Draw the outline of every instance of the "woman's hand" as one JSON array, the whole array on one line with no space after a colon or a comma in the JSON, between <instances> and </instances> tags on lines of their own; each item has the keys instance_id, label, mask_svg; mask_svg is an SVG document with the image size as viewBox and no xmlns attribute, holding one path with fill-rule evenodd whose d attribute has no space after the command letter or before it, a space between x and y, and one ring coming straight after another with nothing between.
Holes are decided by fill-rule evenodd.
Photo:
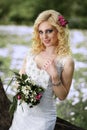
<instances>
[{"instance_id":1,"label":"woman's hand","mask_svg":"<svg viewBox=\"0 0 87 130\"><path fill-rule=\"evenodd\" d=\"M42 67L45 71L46 70L49 75L50 75L51 79L57 78L58 80L58 73L57 68L55 64L55 61L53 59L49 58L47 59L46 59Z\"/></svg>"}]
</instances>

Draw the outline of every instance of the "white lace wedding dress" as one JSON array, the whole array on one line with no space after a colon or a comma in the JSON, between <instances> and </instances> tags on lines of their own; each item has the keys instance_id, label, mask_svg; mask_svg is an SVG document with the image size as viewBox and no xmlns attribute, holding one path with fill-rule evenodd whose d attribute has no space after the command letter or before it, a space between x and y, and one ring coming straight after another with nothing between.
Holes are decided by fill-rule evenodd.
<instances>
[{"instance_id":1,"label":"white lace wedding dress","mask_svg":"<svg viewBox=\"0 0 87 130\"><path fill-rule=\"evenodd\" d=\"M27 57L26 73L39 85L40 85L46 89L40 102L38 105L33 107L34 108L29 108L29 105L24 102L23 102L20 106L18 101L18 103L17 110L15 111L13 119L12 124L9 130L54 130L56 119L56 99L54 98L54 94L52 90L52 87L50 77L46 71L41 69L41 70L37 67L36 62L34 60L34 54L33 56L30 52ZM58 73L60 76L63 68L64 62L66 58L62 60L60 59L56 64L58 72Z\"/></svg>"}]
</instances>

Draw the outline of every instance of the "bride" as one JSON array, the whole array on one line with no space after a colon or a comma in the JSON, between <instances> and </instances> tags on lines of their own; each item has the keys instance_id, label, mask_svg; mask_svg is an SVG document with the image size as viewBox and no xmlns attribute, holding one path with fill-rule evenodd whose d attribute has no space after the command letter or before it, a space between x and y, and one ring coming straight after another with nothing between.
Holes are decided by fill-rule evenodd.
<instances>
[{"instance_id":1,"label":"bride","mask_svg":"<svg viewBox=\"0 0 87 130\"><path fill-rule=\"evenodd\" d=\"M34 30L33 45L32 47L27 54L23 65L21 71L20 69L20 74L26 73L33 80L38 84L36 85L41 85L45 90L39 104L30 109L29 105L25 102L21 102L23 104L19 105L20 100L18 100L17 108L14 114L12 124L9 130L54 130L57 115L56 112L56 99L55 97L59 98L60 100L64 100L67 96L69 92L72 80L74 69L74 62L72 57L70 53L69 41L68 32L68 23L62 15L58 12L54 10L47 10L40 13L35 22L34 26Z\"/></svg>"}]
</instances>

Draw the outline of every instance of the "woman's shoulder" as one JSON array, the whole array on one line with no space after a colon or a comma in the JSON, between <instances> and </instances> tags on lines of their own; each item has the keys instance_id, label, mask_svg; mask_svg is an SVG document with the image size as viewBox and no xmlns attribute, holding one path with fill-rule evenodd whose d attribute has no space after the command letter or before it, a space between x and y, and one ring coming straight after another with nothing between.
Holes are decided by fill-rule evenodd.
<instances>
[{"instance_id":1,"label":"woman's shoulder","mask_svg":"<svg viewBox=\"0 0 87 130\"><path fill-rule=\"evenodd\" d=\"M65 55L67 56L63 56L57 57L57 61L61 63L63 66L67 63L68 64L73 64L74 62L74 58L70 55Z\"/></svg>"}]
</instances>

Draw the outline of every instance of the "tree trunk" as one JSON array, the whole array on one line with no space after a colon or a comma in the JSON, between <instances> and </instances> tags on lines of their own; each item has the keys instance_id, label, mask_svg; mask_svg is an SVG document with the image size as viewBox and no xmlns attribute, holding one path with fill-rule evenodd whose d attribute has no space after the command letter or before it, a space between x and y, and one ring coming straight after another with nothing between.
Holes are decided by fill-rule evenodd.
<instances>
[{"instance_id":1,"label":"tree trunk","mask_svg":"<svg viewBox=\"0 0 87 130\"><path fill-rule=\"evenodd\" d=\"M57 116L56 126L55 124L55 129L53 130L86 130L84 129L74 125L67 121L65 121L65 120L58 117Z\"/></svg>"},{"instance_id":2,"label":"tree trunk","mask_svg":"<svg viewBox=\"0 0 87 130\"><path fill-rule=\"evenodd\" d=\"M0 80L0 130L8 130L11 124L12 120L9 113L9 109L10 103L11 103L7 97L5 92L3 88L3 85L1 79ZM70 122L69 124L69 122L57 117L56 126L55 124L55 129L53 130L85 130L81 128L71 124Z\"/></svg>"},{"instance_id":3,"label":"tree trunk","mask_svg":"<svg viewBox=\"0 0 87 130\"><path fill-rule=\"evenodd\" d=\"M0 130L8 130L11 123L11 119L8 111L9 111L10 102L7 97L3 88L3 85L0 78Z\"/></svg>"}]
</instances>

